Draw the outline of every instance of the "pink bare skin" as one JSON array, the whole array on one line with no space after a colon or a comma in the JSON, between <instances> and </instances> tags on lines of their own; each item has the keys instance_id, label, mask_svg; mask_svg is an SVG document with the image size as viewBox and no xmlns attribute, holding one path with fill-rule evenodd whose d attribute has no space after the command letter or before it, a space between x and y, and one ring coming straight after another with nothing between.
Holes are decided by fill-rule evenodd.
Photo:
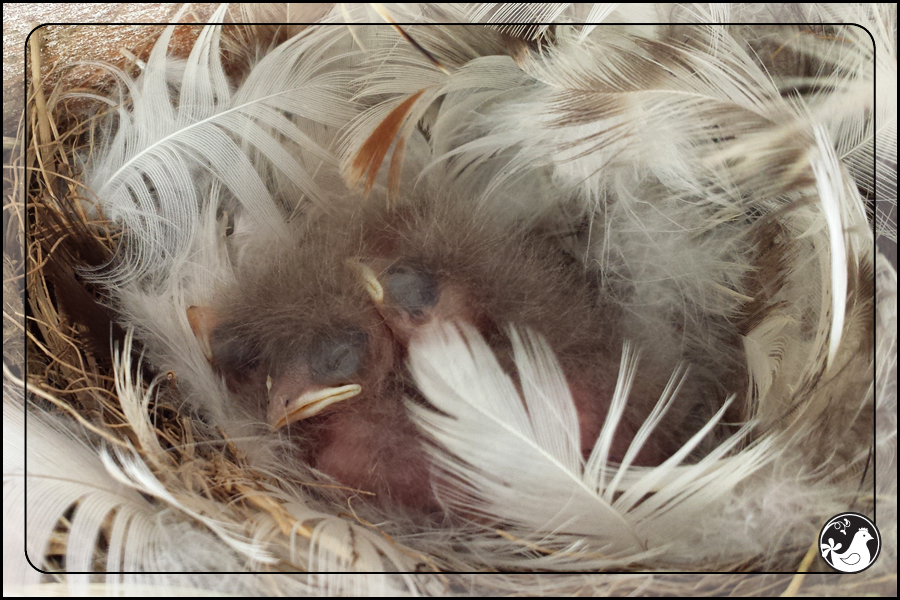
<instances>
[{"instance_id":1,"label":"pink bare skin","mask_svg":"<svg viewBox=\"0 0 900 600\"><path fill-rule=\"evenodd\" d=\"M582 455L586 460L591 453L604 425L612 397L614 393L616 381L611 378L605 381L598 381L597 376L591 377L570 368L567 372L567 379L578 416ZM618 426L611 445L609 459L616 463L621 463L639 427L639 423L632 422L627 413ZM639 451L632 464L639 466L657 466L670 457L661 444L647 444ZM641 390L639 382L633 393L651 392L648 390Z\"/></svg>"},{"instance_id":2,"label":"pink bare skin","mask_svg":"<svg viewBox=\"0 0 900 600\"><path fill-rule=\"evenodd\" d=\"M398 397L385 396L351 401L346 406L310 420L305 426L312 439L309 461L311 465L351 489L361 491L359 498L363 500L375 500L383 506L400 506L423 515L439 512L440 508L432 491L430 462L421 445L421 436L406 415L406 409Z\"/></svg>"}]
</instances>

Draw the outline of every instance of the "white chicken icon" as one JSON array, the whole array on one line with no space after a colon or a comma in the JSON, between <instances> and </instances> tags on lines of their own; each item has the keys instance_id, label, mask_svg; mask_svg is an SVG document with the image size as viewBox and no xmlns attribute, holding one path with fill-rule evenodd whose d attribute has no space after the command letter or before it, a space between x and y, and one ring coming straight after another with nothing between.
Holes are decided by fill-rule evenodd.
<instances>
[{"instance_id":1,"label":"white chicken icon","mask_svg":"<svg viewBox=\"0 0 900 600\"><path fill-rule=\"evenodd\" d=\"M828 553L831 552L830 564L836 569L843 572L854 573L866 568L871 563L871 556L867 545L868 541L874 539L867 529L863 527L855 534L847 550L842 553L838 553L843 544L833 542L833 538L828 538L828 544L822 544L821 550L823 557L827 558Z\"/></svg>"}]
</instances>

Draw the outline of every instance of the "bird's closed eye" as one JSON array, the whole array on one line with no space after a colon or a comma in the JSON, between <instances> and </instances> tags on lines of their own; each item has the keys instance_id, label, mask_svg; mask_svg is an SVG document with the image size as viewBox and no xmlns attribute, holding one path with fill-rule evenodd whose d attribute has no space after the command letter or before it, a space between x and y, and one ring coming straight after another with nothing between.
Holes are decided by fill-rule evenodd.
<instances>
[{"instance_id":1,"label":"bird's closed eye","mask_svg":"<svg viewBox=\"0 0 900 600\"><path fill-rule=\"evenodd\" d=\"M225 328L221 328L213 333L210 340L213 362L216 367L237 380L242 380L252 376L260 367L260 359L249 341L237 335Z\"/></svg>"},{"instance_id":2,"label":"bird's closed eye","mask_svg":"<svg viewBox=\"0 0 900 600\"><path fill-rule=\"evenodd\" d=\"M314 343L308 358L310 371L316 381L322 383L333 383L345 379L354 375L360 370L367 347L367 336L361 330L354 328L348 328L327 334Z\"/></svg>"},{"instance_id":3,"label":"bird's closed eye","mask_svg":"<svg viewBox=\"0 0 900 600\"><path fill-rule=\"evenodd\" d=\"M424 268L419 268L402 265L395 265L387 269L380 278L387 300L394 305L413 315L421 315L423 311L436 305L439 297L438 286L433 274Z\"/></svg>"}]
</instances>

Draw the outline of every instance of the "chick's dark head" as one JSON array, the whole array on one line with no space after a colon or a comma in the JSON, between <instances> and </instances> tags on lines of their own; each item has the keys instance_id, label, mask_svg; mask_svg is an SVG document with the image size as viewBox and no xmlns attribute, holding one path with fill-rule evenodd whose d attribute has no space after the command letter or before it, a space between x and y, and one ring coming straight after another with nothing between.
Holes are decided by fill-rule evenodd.
<instances>
[{"instance_id":1,"label":"chick's dark head","mask_svg":"<svg viewBox=\"0 0 900 600\"><path fill-rule=\"evenodd\" d=\"M432 321L465 322L477 328L497 350L507 344L506 329L511 325L530 328L540 333L563 360L618 354L621 338L617 324L621 307L603 300L597 283L597 275L565 251L553 236L481 213L469 203L446 200L442 202L416 202L394 210L370 211L361 234L363 250L358 258L364 267L365 288L398 343L405 346Z\"/></svg>"},{"instance_id":2,"label":"chick's dark head","mask_svg":"<svg viewBox=\"0 0 900 600\"><path fill-rule=\"evenodd\" d=\"M348 260L347 237L338 231L321 241L321 230L310 233L300 231L295 243L274 250L258 262L238 272L236 284L222 294L222 300L212 309L192 308L194 323L202 315L207 323L208 358L225 379L235 396L276 428L329 411L335 403L357 397L361 399L378 393L392 368L394 357L390 334L362 287L352 262Z\"/></svg>"}]
</instances>

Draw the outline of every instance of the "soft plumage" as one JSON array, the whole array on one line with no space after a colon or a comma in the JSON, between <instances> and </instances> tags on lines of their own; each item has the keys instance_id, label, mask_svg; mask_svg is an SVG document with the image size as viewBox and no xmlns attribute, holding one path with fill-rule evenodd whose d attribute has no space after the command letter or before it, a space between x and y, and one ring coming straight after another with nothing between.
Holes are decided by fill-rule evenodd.
<instances>
[{"instance_id":1,"label":"soft plumage","mask_svg":"<svg viewBox=\"0 0 900 600\"><path fill-rule=\"evenodd\" d=\"M824 519L850 505L872 508L871 451L890 464L896 439L872 440L871 416L891 412L891 393L873 398L873 265L884 290L897 285L883 259L874 257L867 215L875 140L895 138L895 94L880 87L897 67L880 59L876 104L866 63L872 52L850 27L817 32L794 28L653 26L474 29L403 27L420 49L389 27L311 27L266 53L246 74L228 74L219 61L220 30L207 28L185 62L165 58L165 35L137 80L116 73L128 95L105 100L118 114L96 138L105 142L84 162L90 201L124 233L115 263L89 275L107 287L120 320L144 344L146 361L178 382L154 397L133 380L127 354L117 358L117 392L132 438L111 448L80 434L59 439L98 483L117 483L106 495L79 495L65 484L39 492L56 507L29 536L38 554L52 535L51 522L73 504L86 535L71 560L84 564L98 531L109 526L108 553L97 564L151 571L167 556L187 571L215 563L241 570L587 569L795 570ZM302 421L274 434L265 422L268 371L255 372L247 347L276 365L273 390L294 356L315 356L321 324L385 340L388 374L363 383L388 398L420 473L432 480L422 488L449 518L420 523L396 507L356 501L352 492L333 490L341 462L319 474L315 460L293 453ZM348 583L289 576L245 584L258 593L296 593L311 589L448 593L441 580L400 576ZM388 270L404 260L478 300L461 303L471 310L426 314L431 294ZM150 401L193 421L199 448L160 445L150 425ZM852 9L876 26L876 47L891 56L895 11L878 6ZM137 543L190 531L189 547L205 548L199 567L161 542L141 556ZM391 6L393 18L453 19L459 7ZM589 428L578 396L603 389L604 410ZM235 335L222 337L190 307L214 307ZM349 432L372 426L372 414L334 407ZM370 269L385 290L382 306L366 292L360 266ZM60 419L32 404L29 416L49 433ZM361 18L366 6L335 7L330 20ZM504 21L507 7L484 5L470 13ZM197 576L182 580L189 587L220 590L223 583ZM219 479L190 471L193 459L229 475ZM373 243L364 236L380 218L389 243ZM401 216L424 203L432 213L410 226ZM887 125L867 112L894 98ZM666 452L642 460L641 451L663 438ZM557 17L578 20L579 6L559 5ZM4 490L20 489L24 477L10 470ZM299 295L309 301L290 314L277 313ZM397 308L422 310L422 321L406 321ZM690 21L712 17L681 6ZM48 469L54 459L35 454L34 463ZM359 320L348 329L328 315ZM881 530L895 544L895 521ZM597 6L593 16L625 14ZM591 342L604 347L590 365Z\"/></svg>"},{"instance_id":2,"label":"soft plumage","mask_svg":"<svg viewBox=\"0 0 900 600\"><path fill-rule=\"evenodd\" d=\"M556 384L571 394L577 415L572 433L584 458L590 454L617 393L621 412L610 431L604 456L619 465L626 457L628 446L668 385L678 392L629 463L654 466L670 458L725 401L729 382L741 396L745 392L736 332L719 356L720 366L716 372L695 373L678 363L690 360L647 350L645 357L622 352L630 332L621 326L622 309L596 285L595 276L544 232L499 224L470 200L432 192L405 199L393 208L344 206L336 200L327 213L295 220L289 244L275 244L251 267L236 272L236 283L222 290L211 306L188 308L190 323L212 365L224 378L231 392L230 400L282 432L304 461L353 489L374 493L376 503L398 502L412 509L437 510L421 440L407 415L404 396L427 405L404 366L412 345L436 327L455 324L476 329L523 387L524 375L516 372L506 328L516 326L539 333L556 354L565 376ZM633 372L626 388L616 391L620 362Z\"/></svg>"}]
</instances>

